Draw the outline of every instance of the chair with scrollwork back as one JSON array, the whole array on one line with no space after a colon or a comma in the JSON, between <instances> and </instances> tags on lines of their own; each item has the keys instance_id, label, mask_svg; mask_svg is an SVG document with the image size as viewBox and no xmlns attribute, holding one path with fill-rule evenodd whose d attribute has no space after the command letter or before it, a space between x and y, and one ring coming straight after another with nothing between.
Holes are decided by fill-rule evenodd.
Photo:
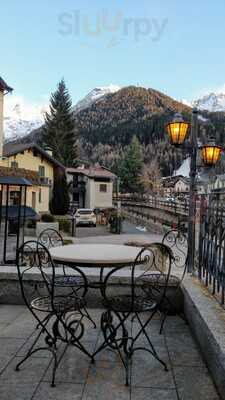
<instances>
[{"instance_id":1,"label":"chair with scrollwork back","mask_svg":"<svg viewBox=\"0 0 225 400\"><path fill-rule=\"evenodd\" d=\"M167 246L163 245L168 257L168 262L166 267L163 271L158 268L155 262L155 251L151 248L147 247L141 248L130 269L127 269L127 273L126 284L122 286L115 286L115 281L118 271L124 267L118 266L112 269L105 275L102 288L104 311L101 318L101 327L104 339L102 343L92 356L94 356L103 349L107 347L117 351L120 357L126 372L126 385L129 385L129 375L131 360L134 352L140 350L149 352L167 371L167 366L165 362L161 360L149 337L149 334L146 329L160 308L166 294L171 267L171 253ZM148 275L149 271L154 275L154 283L157 296L151 297L143 292L144 277ZM137 345L139 339L142 334L147 340L147 347ZM143 320L142 314L147 312L147 319ZM136 329L131 328L136 320L137 325ZM163 278L164 286L160 285ZM140 267L147 265L144 270Z\"/></svg>"},{"instance_id":2,"label":"chair with scrollwork back","mask_svg":"<svg viewBox=\"0 0 225 400\"><path fill-rule=\"evenodd\" d=\"M71 344L78 348L92 359L92 357L85 348L81 345L80 340L84 332L84 326L82 322L83 317L82 310L85 305L85 299L76 297L64 292L57 293L55 283L55 267L48 250L43 244L35 241L28 241L21 246L17 252L17 268L20 288L23 300L29 310L38 324L35 330L37 333L31 346L24 357L16 366L16 370L19 371L21 365L31 356L39 351L50 351L53 357L52 386L55 386L55 372L62 358L57 356L57 342L63 342L67 346ZM30 283L31 279L35 279L35 291L31 291L31 287ZM44 337L45 345L39 343L41 337Z\"/></svg>"},{"instance_id":3,"label":"chair with scrollwork back","mask_svg":"<svg viewBox=\"0 0 225 400\"><path fill-rule=\"evenodd\" d=\"M71 273L67 273L69 272L71 267L63 265L60 265L63 274L55 274L55 286L63 288L70 288L72 293L76 296L78 295L84 297L86 295L88 288L88 282L86 277L84 273L79 269L79 274L75 275ZM56 247L63 246L64 242L63 238L60 233L56 230L51 228L47 228L41 232L38 238L38 242L42 244L49 249ZM96 329L96 325L91 317L86 307L84 307L84 312L86 316L91 322ZM55 263L56 267L59 265ZM57 273L57 268L56 271Z\"/></svg>"},{"instance_id":4,"label":"chair with scrollwork back","mask_svg":"<svg viewBox=\"0 0 225 400\"><path fill-rule=\"evenodd\" d=\"M160 311L162 316L160 328L160 334L162 333L163 327L166 319L169 314L177 314L184 319L183 313L178 309L183 307L180 303L181 301L180 288L185 275L187 269L188 257L188 243L187 238L184 232L180 229L173 229L167 232L166 232L162 240L162 244L167 246L171 250L172 258L172 264L171 273L168 284L169 288L167 296L165 296L164 302ZM153 243L152 246L157 245L160 250L161 243ZM149 276L149 290L151 285L151 276ZM163 251L162 254L163 259Z\"/></svg>"}]
</instances>

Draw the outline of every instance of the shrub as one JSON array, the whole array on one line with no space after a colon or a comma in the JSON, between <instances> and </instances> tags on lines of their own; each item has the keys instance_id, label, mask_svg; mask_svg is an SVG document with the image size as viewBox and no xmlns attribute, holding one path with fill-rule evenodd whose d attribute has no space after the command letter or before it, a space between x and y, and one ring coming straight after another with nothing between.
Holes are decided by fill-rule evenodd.
<instances>
[{"instance_id":1,"label":"shrub","mask_svg":"<svg viewBox=\"0 0 225 400\"><path fill-rule=\"evenodd\" d=\"M36 227L36 221L31 219L28 219L26 223L26 227L29 229L35 229Z\"/></svg>"},{"instance_id":2,"label":"shrub","mask_svg":"<svg viewBox=\"0 0 225 400\"><path fill-rule=\"evenodd\" d=\"M54 222L55 220L54 216L50 214L43 214L41 217L41 221L44 222Z\"/></svg>"},{"instance_id":3,"label":"shrub","mask_svg":"<svg viewBox=\"0 0 225 400\"><path fill-rule=\"evenodd\" d=\"M59 220L59 230L67 233L71 233L71 224L69 220L67 219L62 219L64 220Z\"/></svg>"}]
</instances>

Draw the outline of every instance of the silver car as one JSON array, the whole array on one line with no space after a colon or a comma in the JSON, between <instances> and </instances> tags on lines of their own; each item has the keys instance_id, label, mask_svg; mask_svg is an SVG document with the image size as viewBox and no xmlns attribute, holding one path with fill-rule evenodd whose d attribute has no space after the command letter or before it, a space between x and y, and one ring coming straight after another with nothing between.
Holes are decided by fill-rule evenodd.
<instances>
[{"instance_id":1,"label":"silver car","mask_svg":"<svg viewBox=\"0 0 225 400\"><path fill-rule=\"evenodd\" d=\"M81 208L79 209L77 209L75 215L76 225L89 225L96 226L96 216L93 210L94 209Z\"/></svg>"}]
</instances>

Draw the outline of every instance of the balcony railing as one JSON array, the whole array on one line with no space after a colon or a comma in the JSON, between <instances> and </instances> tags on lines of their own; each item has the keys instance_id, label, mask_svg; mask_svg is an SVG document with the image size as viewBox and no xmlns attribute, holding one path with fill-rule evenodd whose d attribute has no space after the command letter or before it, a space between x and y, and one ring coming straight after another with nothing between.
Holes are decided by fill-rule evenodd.
<instances>
[{"instance_id":1,"label":"balcony railing","mask_svg":"<svg viewBox=\"0 0 225 400\"><path fill-rule=\"evenodd\" d=\"M199 278L204 283L221 304L223 307L225 304L225 208L224 201L221 200L221 197L211 197L207 203L204 197L201 203L200 228L199 238L198 269Z\"/></svg>"}]
</instances>

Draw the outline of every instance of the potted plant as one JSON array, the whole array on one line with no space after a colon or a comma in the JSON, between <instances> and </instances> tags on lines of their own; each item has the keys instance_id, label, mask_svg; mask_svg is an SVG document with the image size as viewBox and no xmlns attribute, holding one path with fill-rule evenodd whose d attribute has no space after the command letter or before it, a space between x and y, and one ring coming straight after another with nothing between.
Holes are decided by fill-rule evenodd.
<instances>
[{"instance_id":1,"label":"potted plant","mask_svg":"<svg viewBox=\"0 0 225 400\"><path fill-rule=\"evenodd\" d=\"M53 229L57 231L59 231L59 222L55 221L55 219L53 215L49 214L42 214L40 222L37 222L36 227L36 236L38 237L42 231L43 231L46 229Z\"/></svg>"}]
</instances>

